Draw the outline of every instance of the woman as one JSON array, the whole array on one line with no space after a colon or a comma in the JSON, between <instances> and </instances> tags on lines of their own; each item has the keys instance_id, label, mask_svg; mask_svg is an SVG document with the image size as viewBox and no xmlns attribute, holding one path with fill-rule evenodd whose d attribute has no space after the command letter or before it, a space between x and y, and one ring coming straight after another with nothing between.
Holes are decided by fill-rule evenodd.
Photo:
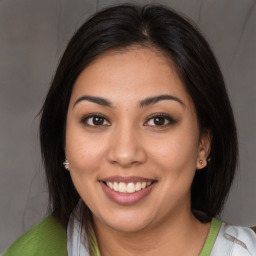
<instances>
[{"instance_id":1,"label":"woman","mask_svg":"<svg viewBox=\"0 0 256 256\"><path fill-rule=\"evenodd\" d=\"M23 236L10 247L3 255L125 255L256 255L256 237L251 229L226 225L215 218L221 211L234 177L237 159L237 135L232 111L219 67L207 42L191 24L173 11L160 6L143 6L122 5L103 10L92 17L78 30L71 40L61 60L43 107L40 129L41 149L46 172L50 196L51 215Z\"/></svg>"}]
</instances>

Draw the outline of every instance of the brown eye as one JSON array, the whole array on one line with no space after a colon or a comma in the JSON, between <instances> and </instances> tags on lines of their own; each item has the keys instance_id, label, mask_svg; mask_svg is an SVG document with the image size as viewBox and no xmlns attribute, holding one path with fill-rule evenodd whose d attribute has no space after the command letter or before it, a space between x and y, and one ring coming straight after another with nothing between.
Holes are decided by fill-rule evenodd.
<instances>
[{"instance_id":1,"label":"brown eye","mask_svg":"<svg viewBox=\"0 0 256 256\"><path fill-rule=\"evenodd\" d=\"M104 121L104 119L100 117L93 117L92 120L93 125L103 125Z\"/></svg>"},{"instance_id":2,"label":"brown eye","mask_svg":"<svg viewBox=\"0 0 256 256\"><path fill-rule=\"evenodd\" d=\"M164 125L166 120L164 119L166 118L161 117L157 117L153 119L155 121L153 121L155 125Z\"/></svg>"},{"instance_id":3,"label":"brown eye","mask_svg":"<svg viewBox=\"0 0 256 256\"><path fill-rule=\"evenodd\" d=\"M110 124L103 116L99 115L91 115L89 116L85 116L87 117L83 118L82 123L83 123L88 126L109 126Z\"/></svg>"},{"instance_id":4,"label":"brown eye","mask_svg":"<svg viewBox=\"0 0 256 256\"><path fill-rule=\"evenodd\" d=\"M162 125L162 127L170 125L174 123L175 123L175 121L172 117L168 115L163 113L164 114L159 113L161 114L158 114L149 118L145 125L148 126L157 126L161 127Z\"/></svg>"}]
</instances>

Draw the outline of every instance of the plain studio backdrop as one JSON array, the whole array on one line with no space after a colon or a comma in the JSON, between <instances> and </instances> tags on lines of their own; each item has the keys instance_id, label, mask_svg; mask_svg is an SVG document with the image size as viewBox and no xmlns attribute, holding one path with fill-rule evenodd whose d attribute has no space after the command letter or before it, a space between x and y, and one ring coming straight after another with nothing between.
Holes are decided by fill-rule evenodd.
<instances>
[{"instance_id":1,"label":"plain studio backdrop","mask_svg":"<svg viewBox=\"0 0 256 256\"><path fill-rule=\"evenodd\" d=\"M173 8L190 17L198 26L210 44L219 62L224 75L236 119L239 137L240 149L240 160L239 171L220 219L236 224L248 226L256 226L256 172L255 168L256 152L256 17L255 0L183 0L149 1L81 0L0 0L0 149L0 251L4 251L15 239L46 216L47 204L47 189L45 185L45 179L40 157L38 128L39 120L37 115L41 107L60 57L74 31L91 15L104 7L120 3L160 3Z\"/></svg>"}]
</instances>

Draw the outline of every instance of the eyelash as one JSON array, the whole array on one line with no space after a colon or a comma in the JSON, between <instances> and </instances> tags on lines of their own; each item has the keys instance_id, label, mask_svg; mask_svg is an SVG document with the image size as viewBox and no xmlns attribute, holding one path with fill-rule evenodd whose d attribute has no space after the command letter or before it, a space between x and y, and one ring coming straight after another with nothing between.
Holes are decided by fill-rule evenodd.
<instances>
[{"instance_id":1,"label":"eyelash","mask_svg":"<svg viewBox=\"0 0 256 256\"><path fill-rule=\"evenodd\" d=\"M146 122L147 124L151 119L160 118L164 118L166 123L166 119L168 122L169 123L162 125L151 125L154 126L160 128L168 126L175 123L176 121L169 115L165 113L156 113L150 116L149 116ZM108 125L103 125L105 124L99 125L93 125L86 123L90 118L93 118L98 117L104 119L104 123L106 120L109 124L110 123L105 117L105 116L99 113L91 113L93 114L86 115L86 116L82 118L81 123L82 123L87 126L92 127L99 128L103 126L109 126L112 124ZM146 125L146 126L150 126L150 125Z\"/></svg>"},{"instance_id":2,"label":"eyelash","mask_svg":"<svg viewBox=\"0 0 256 256\"><path fill-rule=\"evenodd\" d=\"M148 117L147 122L146 120L147 124L151 119L154 120L156 118L163 118L165 119L165 123L167 119L168 123L163 125L152 125L157 127L160 128L165 127L175 123L175 120L169 115L165 113L156 113Z\"/></svg>"},{"instance_id":3,"label":"eyelash","mask_svg":"<svg viewBox=\"0 0 256 256\"><path fill-rule=\"evenodd\" d=\"M107 120L107 122L109 122L105 117L104 115L97 113L91 113L93 114L86 115L86 116L82 118L81 123L85 124L87 126L99 128L96 126L103 126L101 125L91 125L86 123L90 118L94 118L97 117L101 118L105 120Z\"/></svg>"}]
</instances>

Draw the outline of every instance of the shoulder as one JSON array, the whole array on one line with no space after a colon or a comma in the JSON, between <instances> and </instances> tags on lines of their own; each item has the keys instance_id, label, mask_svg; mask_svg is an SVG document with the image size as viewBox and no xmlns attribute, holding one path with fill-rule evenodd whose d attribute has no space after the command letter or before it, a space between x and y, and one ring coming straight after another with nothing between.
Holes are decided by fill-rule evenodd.
<instances>
[{"instance_id":1,"label":"shoulder","mask_svg":"<svg viewBox=\"0 0 256 256\"><path fill-rule=\"evenodd\" d=\"M222 223L222 224L217 237L212 251L211 256L219 255L246 256L256 256L256 236L253 230L249 228L231 225L224 223Z\"/></svg>"},{"instance_id":2,"label":"shoulder","mask_svg":"<svg viewBox=\"0 0 256 256\"><path fill-rule=\"evenodd\" d=\"M67 255L67 251L66 247L67 239L66 231L57 221L51 214L41 222L28 231L12 244L6 251L2 256L32 256L32 255L43 256L56 255L54 256L62 255L60 256Z\"/></svg>"}]
</instances>

